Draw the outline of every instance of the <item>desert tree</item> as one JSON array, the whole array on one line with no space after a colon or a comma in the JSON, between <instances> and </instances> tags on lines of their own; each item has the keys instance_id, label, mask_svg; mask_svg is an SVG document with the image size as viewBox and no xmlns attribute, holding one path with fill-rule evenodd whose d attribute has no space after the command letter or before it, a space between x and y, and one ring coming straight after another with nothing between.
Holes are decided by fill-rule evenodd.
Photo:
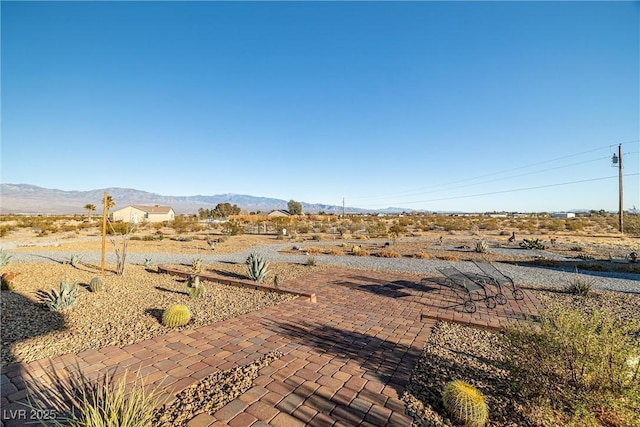
<instances>
[{"instance_id":1,"label":"desert tree","mask_svg":"<svg viewBox=\"0 0 640 427\"><path fill-rule=\"evenodd\" d=\"M294 200L290 200L288 203L288 210L291 215L301 215L302 213L302 205L301 203Z\"/></svg>"},{"instance_id":2,"label":"desert tree","mask_svg":"<svg viewBox=\"0 0 640 427\"><path fill-rule=\"evenodd\" d=\"M132 221L116 226L110 221L108 222L110 229L109 238L114 248L116 256L116 274L120 276L124 274L128 249L128 245L132 234L136 231L136 224Z\"/></svg>"},{"instance_id":3,"label":"desert tree","mask_svg":"<svg viewBox=\"0 0 640 427\"><path fill-rule=\"evenodd\" d=\"M84 207L84 208L87 212L87 220L90 221L91 221L92 212L95 211L96 211L96 206L93 204L86 204Z\"/></svg>"}]
</instances>

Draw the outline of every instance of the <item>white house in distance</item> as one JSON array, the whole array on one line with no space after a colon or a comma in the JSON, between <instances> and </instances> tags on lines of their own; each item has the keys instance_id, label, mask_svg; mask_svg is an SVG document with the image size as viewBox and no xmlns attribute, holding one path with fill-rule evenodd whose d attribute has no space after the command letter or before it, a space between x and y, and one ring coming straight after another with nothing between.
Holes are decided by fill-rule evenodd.
<instances>
[{"instance_id":1,"label":"white house in distance","mask_svg":"<svg viewBox=\"0 0 640 427\"><path fill-rule=\"evenodd\" d=\"M173 221L175 218L175 213L172 207L166 206L151 206L131 205L115 211L111 214L113 221L120 221L137 223L142 222L154 222Z\"/></svg>"},{"instance_id":2,"label":"white house in distance","mask_svg":"<svg viewBox=\"0 0 640 427\"><path fill-rule=\"evenodd\" d=\"M550 215L554 218L575 218L576 216L576 214L572 212L557 212Z\"/></svg>"}]
</instances>

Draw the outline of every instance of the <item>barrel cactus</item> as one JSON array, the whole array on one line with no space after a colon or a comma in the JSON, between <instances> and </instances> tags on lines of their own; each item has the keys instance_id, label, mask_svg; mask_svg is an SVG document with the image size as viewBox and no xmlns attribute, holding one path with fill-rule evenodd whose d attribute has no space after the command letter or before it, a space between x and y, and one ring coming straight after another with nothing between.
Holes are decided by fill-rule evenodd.
<instances>
[{"instance_id":1,"label":"barrel cactus","mask_svg":"<svg viewBox=\"0 0 640 427\"><path fill-rule=\"evenodd\" d=\"M480 391L470 384L460 380L455 380L446 384L442 396L443 405L446 410L455 421L460 423L467 427L481 427L485 425L488 419L488 409L484 397Z\"/></svg>"},{"instance_id":2,"label":"barrel cactus","mask_svg":"<svg viewBox=\"0 0 640 427\"><path fill-rule=\"evenodd\" d=\"M177 304L170 307L164 311L162 318L162 324L168 327L176 327L183 326L189 323L191 317L191 313L188 307L183 305Z\"/></svg>"},{"instance_id":3,"label":"barrel cactus","mask_svg":"<svg viewBox=\"0 0 640 427\"><path fill-rule=\"evenodd\" d=\"M251 279L257 282L262 282L268 272L268 262L260 255L256 253L251 253L247 259L246 262L248 266L248 272Z\"/></svg>"},{"instance_id":4,"label":"barrel cactus","mask_svg":"<svg viewBox=\"0 0 640 427\"><path fill-rule=\"evenodd\" d=\"M89 283L89 288L92 292L96 292L100 291L104 288L104 284L101 278L99 277L93 277Z\"/></svg>"}]
</instances>

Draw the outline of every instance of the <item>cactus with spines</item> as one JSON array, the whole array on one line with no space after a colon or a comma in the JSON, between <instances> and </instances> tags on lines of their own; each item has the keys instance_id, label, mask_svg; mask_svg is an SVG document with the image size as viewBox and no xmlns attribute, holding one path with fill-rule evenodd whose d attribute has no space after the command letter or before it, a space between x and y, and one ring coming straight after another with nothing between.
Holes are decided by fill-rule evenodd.
<instances>
[{"instance_id":1,"label":"cactus with spines","mask_svg":"<svg viewBox=\"0 0 640 427\"><path fill-rule=\"evenodd\" d=\"M246 261L248 268L249 277L256 282L261 283L266 276L268 272L268 268L269 264L260 254L255 253L251 253Z\"/></svg>"},{"instance_id":2,"label":"cactus with spines","mask_svg":"<svg viewBox=\"0 0 640 427\"><path fill-rule=\"evenodd\" d=\"M164 311L162 318L162 324L165 326L174 328L175 327L183 326L188 324L191 319L191 313L188 307L184 305L177 304L170 307Z\"/></svg>"},{"instance_id":3,"label":"cactus with spines","mask_svg":"<svg viewBox=\"0 0 640 427\"><path fill-rule=\"evenodd\" d=\"M485 254L489 252L489 246L487 242L483 240L479 240L476 245L476 252L480 253Z\"/></svg>"},{"instance_id":4,"label":"cactus with spines","mask_svg":"<svg viewBox=\"0 0 640 427\"><path fill-rule=\"evenodd\" d=\"M101 291L104 287L104 283L100 277L93 277L89 283L89 289L93 292L97 292Z\"/></svg>"},{"instance_id":5,"label":"cactus with spines","mask_svg":"<svg viewBox=\"0 0 640 427\"><path fill-rule=\"evenodd\" d=\"M186 286L187 292L191 298L198 298L204 295L206 288L200 284L200 277L196 275L189 277L186 282Z\"/></svg>"},{"instance_id":6,"label":"cactus with spines","mask_svg":"<svg viewBox=\"0 0 640 427\"><path fill-rule=\"evenodd\" d=\"M442 394L442 402L447 412L455 421L460 423L467 427L481 427L485 425L488 419L488 408L484 397L480 391L470 384L460 380L455 380L446 384Z\"/></svg>"}]
</instances>

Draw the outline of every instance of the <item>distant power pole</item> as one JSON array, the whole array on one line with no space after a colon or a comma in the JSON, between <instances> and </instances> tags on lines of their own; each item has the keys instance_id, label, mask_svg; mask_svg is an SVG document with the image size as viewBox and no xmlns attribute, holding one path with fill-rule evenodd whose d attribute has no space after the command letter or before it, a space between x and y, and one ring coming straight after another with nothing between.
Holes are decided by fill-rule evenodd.
<instances>
[{"instance_id":1,"label":"distant power pole","mask_svg":"<svg viewBox=\"0 0 640 427\"><path fill-rule=\"evenodd\" d=\"M345 215L345 199L343 196L343 203L342 216L344 219Z\"/></svg>"},{"instance_id":2,"label":"distant power pole","mask_svg":"<svg viewBox=\"0 0 640 427\"><path fill-rule=\"evenodd\" d=\"M618 165L619 173L619 230L622 234L624 232L624 228L623 217L624 213L623 208L623 175L622 168L623 170L622 155L621 144L619 144L618 149L618 153L619 161Z\"/></svg>"}]
</instances>

